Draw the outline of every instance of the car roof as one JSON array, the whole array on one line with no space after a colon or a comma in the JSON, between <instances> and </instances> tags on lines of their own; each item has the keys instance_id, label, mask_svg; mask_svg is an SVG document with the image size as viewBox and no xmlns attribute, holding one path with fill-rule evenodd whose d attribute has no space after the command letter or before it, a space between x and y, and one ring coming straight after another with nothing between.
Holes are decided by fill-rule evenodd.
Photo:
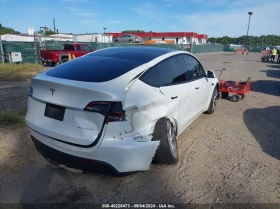
<instances>
[{"instance_id":1,"label":"car roof","mask_svg":"<svg viewBox=\"0 0 280 209\"><path fill-rule=\"evenodd\" d=\"M146 63L158 57L171 52L173 52L176 50L171 49L152 47L111 47L113 48L108 48L96 51L85 56L93 56L108 57L120 59L130 60L139 62L144 63Z\"/></svg>"}]
</instances>

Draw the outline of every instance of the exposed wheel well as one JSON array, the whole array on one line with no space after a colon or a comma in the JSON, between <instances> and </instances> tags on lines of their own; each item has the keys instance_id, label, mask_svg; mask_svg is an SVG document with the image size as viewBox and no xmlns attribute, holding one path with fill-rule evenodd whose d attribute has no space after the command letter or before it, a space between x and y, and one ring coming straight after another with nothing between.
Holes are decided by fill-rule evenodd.
<instances>
[{"instance_id":1,"label":"exposed wheel well","mask_svg":"<svg viewBox=\"0 0 280 209\"><path fill-rule=\"evenodd\" d=\"M177 138L178 132L178 124L176 119L170 116L167 116L169 117L165 117L171 122L173 128L175 128L175 134Z\"/></svg>"}]
</instances>

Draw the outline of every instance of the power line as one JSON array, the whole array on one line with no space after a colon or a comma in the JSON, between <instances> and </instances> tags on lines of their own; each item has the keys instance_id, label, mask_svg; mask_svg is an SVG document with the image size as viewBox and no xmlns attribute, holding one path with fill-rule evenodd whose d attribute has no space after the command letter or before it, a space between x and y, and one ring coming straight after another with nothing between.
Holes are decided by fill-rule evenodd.
<instances>
[{"instance_id":1,"label":"power line","mask_svg":"<svg viewBox=\"0 0 280 209\"><path fill-rule=\"evenodd\" d=\"M230 19L222 22L206 25L202 25L187 27L190 28L203 27L207 27L207 30L209 26L217 25L229 22L240 18L243 17L247 16L248 15L243 15L232 19Z\"/></svg>"}]
</instances>

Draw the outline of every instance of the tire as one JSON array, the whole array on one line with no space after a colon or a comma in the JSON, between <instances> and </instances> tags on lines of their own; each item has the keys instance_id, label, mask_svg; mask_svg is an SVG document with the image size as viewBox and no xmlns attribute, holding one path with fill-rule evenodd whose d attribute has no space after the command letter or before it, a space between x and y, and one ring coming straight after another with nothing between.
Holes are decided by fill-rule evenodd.
<instances>
[{"instance_id":1,"label":"tire","mask_svg":"<svg viewBox=\"0 0 280 209\"><path fill-rule=\"evenodd\" d=\"M240 100L242 100L246 97L245 96L243 93L242 95L238 95L240 96Z\"/></svg>"},{"instance_id":2,"label":"tire","mask_svg":"<svg viewBox=\"0 0 280 209\"><path fill-rule=\"evenodd\" d=\"M214 112L216 108L216 104L219 97L219 94L218 89L216 86L215 88L212 95L210 103L208 109L205 113L207 114L211 114L214 113Z\"/></svg>"},{"instance_id":3,"label":"tire","mask_svg":"<svg viewBox=\"0 0 280 209\"><path fill-rule=\"evenodd\" d=\"M162 118L156 123L153 135L153 137L152 141L160 141L160 144L157 150L153 159L153 163L160 164L167 164L172 165L177 163L179 159L179 155L178 150L176 136L177 131L177 127L174 127L170 121L166 118Z\"/></svg>"},{"instance_id":4,"label":"tire","mask_svg":"<svg viewBox=\"0 0 280 209\"><path fill-rule=\"evenodd\" d=\"M119 43L119 41L117 40L115 40L115 43Z\"/></svg>"},{"instance_id":5,"label":"tire","mask_svg":"<svg viewBox=\"0 0 280 209\"><path fill-rule=\"evenodd\" d=\"M239 102L240 98L240 96L236 94L235 93L232 97L232 101L235 102Z\"/></svg>"},{"instance_id":6,"label":"tire","mask_svg":"<svg viewBox=\"0 0 280 209\"><path fill-rule=\"evenodd\" d=\"M221 95L223 96L220 96L224 99L228 97L229 95L229 93L227 92L222 92Z\"/></svg>"},{"instance_id":7,"label":"tire","mask_svg":"<svg viewBox=\"0 0 280 209\"><path fill-rule=\"evenodd\" d=\"M132 40L129 40L130 45L132 42Z\"/></svg>"}]
</instances>

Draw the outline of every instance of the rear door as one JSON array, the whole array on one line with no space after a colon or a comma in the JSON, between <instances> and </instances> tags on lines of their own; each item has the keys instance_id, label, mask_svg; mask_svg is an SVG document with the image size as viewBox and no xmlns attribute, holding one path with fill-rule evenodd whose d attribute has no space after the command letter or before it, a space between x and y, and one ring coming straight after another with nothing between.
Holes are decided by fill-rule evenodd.
<instances>
[{"instance_id":1,"label":"rear door","mask_svg":"<svg viewBox=\"0 0 280 209\"><path fill-rule=\"evenodd\" d=\"M187 125L191 123L195 116L195 111L194 110L196 107L193 101L195 96L195 90L193 82L188 82L189 80L186 66L183 59L181 55L176 55L161 62L155 66L150 70L146 73L145 73L141 79L148 84L153 85L153 83L155 87L160 87L160 91L166 96L165 103L167 107L172 106L174 110L170 110L170 113L175 112L177 113L172 116L177 120L178 126L178 131L179 133L183 131Z\"/></svg>"}]
</instances>

